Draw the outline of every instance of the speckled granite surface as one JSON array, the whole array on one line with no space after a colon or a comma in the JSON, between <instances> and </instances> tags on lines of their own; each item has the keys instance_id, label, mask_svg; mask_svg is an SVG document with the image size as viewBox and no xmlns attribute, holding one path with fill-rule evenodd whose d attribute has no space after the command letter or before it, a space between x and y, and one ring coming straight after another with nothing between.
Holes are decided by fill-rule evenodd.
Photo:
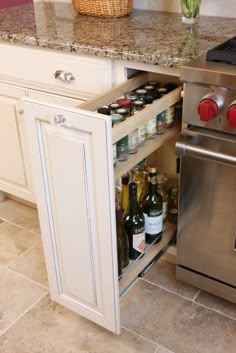
<instances>
[{"instance_id":1,"label":"speckled granite surface","mask_svg":"<svg viewBox=\"0 0 236 353\"><path fill-rule=\"evenodd\" d=\"M117 19L102 19L78 15L72 8L71 4L61 3L40 3L28 4L17 7L0 10L0 41L25 45L43 47L61 51L99 56L145 63L178 68L184 63L202 54L208 49L225 40L235 35L236 19L200 16L199 25L192 29L181 23L180 14L175 14L134 10L131 15Z\"/></svg>"}]
</instances>

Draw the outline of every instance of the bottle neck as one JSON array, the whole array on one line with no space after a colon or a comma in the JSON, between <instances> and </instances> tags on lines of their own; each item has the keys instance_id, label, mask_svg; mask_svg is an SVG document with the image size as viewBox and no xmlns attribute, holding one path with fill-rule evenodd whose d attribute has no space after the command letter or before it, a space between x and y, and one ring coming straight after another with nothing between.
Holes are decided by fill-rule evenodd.
<instances>
[{"instance_id":1,"label":"bottle neck","mask_svg":"<svg viewBox=\"0 0 236 353\"><path fill-rule=\"evenodd\" d=\"M157 194L157 175L153 173L149 173L148 180L149 189L149 193L150 195L154 195Z\"/></svg>"},{"instance_id":2,"label":"bottle neck","mask_svg":"<svg viewBox=\"0 0 236 353\"><path fill-rule=\"evenodd\" d=\"M139 208L137 200L137 193L129 193L129 199L128 212L134 213L139 212Z\"/></svg>"}]
</instances>

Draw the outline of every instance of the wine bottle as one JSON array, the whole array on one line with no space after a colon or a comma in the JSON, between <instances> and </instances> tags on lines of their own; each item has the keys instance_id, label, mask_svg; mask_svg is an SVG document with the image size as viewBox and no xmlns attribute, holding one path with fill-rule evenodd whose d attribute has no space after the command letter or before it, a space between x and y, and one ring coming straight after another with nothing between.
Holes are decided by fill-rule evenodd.
<instances>
[{"instance_id":1,"label":"wine bottle","mask_svg":"<svg viewBox=\"0 0 236 353\"><path fill-rule=\"evenodd\" d=\"M157 242L161 240L163 228L163 203L161 195L157 191L157 168L149 166L148 171L148 184L149 190L147 195L143 202L142 210L144 214L145 220L145 228L146 242L151 243L155 241Z\"/></svg>"},{"instance_id":2,"label":"wine bottle","mask_svg":"<svg viewBox=\"0 0 236 353\"><path fill-rule=\"evenodd\" d=\"M126 213L128 207L129 197L129 186L128 188L129 180L129 175L130 174L126 173L121 177L122 184L121 195L121 207L124 213Z\"/></svg>"},{"instance_id":3,"label":"wine bottle","mask_svg":"<svg viewBox=\"0 0 236 353\"><path fill-rule=\"evenodd\" d=\"M128 237L129 241L129 255L130 259L134 260L138 258L145 250L145 246L144 217L141 209L138 204L137 199L137 185L134 183L129 183L129 203L127 211L124 217L124 228Z\"/></svg>"},{"instance_id":4,"label":"wine bottle","mask_svg":"<svg viewBox=\"0 0 236 353\"><path fill-rule=\"evenodd\" d=\"M121 268L122 270L129 265L129 244L127 235L124 230L123 223L123 213L121 208L120 205L116 205L116 228L117 232L118 252L118 257L120 257Z\"/></svg>"}]
</instances>

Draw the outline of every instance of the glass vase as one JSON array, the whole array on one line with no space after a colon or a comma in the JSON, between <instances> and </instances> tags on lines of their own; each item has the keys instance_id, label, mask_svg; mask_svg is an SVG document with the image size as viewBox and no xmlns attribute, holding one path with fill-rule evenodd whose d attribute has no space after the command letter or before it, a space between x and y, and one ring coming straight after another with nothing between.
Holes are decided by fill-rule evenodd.
<instances>
[{"instance_id":1,"label":"glass vase","mask_svg":"<svg viewBox=\"0 0 236 353\"><path fill-rule=\"evenodd\" d=\"M191 25L197 23L198 21L199 14L200 10L201 0L181 0L182 19L182 22Z\"/></svg>"}]
</instances>

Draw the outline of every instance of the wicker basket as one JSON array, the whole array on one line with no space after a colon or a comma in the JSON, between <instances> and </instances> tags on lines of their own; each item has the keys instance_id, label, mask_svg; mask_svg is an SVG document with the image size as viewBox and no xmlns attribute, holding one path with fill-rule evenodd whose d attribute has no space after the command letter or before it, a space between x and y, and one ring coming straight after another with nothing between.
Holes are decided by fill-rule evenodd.
<instances>
[{"instance_id":1,"label":"wicker basket","mask_svg":"<svg viewBox=\"0 0 236 353\"><path fill-rule=\"evenodd\" d=\"M133 0L72 0L74 8L78 13L91 16L100 17L121 17L126 15L133 10Z\"/></svg>"}]
</instances>

